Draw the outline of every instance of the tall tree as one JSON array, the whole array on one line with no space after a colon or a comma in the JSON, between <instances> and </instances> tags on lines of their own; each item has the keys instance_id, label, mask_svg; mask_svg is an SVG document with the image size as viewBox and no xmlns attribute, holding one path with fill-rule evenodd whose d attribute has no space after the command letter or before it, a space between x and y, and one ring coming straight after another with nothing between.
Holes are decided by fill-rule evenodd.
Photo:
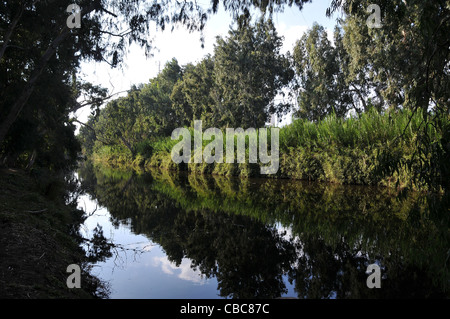
<instances>
[{"instance_id":1,"label":"tall tree","mask_svg":"<svg viewBox=\"0 0 450 319\"><path fill-rule=\"evenodd\" d=\"M340 7L348 14L343 24L345 33L343 41L346 49L350 55L350 72L354 77L363 72L368 76L373 90L380 101L386 106L395 107L399 105L414 109L420 109L426 113L430 107L434 106L439 109L448 111L448 103L450 88L449 76L450 42L448 35L450 28L450 9L448 1L441 0L429 1L411 0L379 1L382 24L380 28L371 28L367 22L370 12L366 12L372 1L364 0L355 0L349 1L333 0L329 13Z\"/></svg>"},{"instance_id":2,"label":"tall tree","mask_svg":"<svg viewBox=\"0 0 450 319\"><path fill-rule=\"evenodd\" d=\"M212 127L216 126L213 110L215 106L215 100L216 88L214 76L214 58L209 55L196 65L189 64L184 68L183 77L174 87L171 97L175 111L179 120L179 127L193 125L193 120L202 120L205 127Z\"/></svg>"},{"instance_id":3,"label":"tall tree","mask_svg":"<svg viewBox=\"0 0 450 319\"><path fill-rule=\"evenodd\" d=\"M141 112L139 105L139 90L134 86L128 93L127 97L121 97L108 103L106 107L102 109L93 129L97 139L103 144L112 145L122 145L127 148L132 156L134 157L136 153L136 147L137 143L140 139L139 130L135 128L136 125Z\"/></svg>"},{"instance_id":4,"label":"tall tree","mask_svg":"<svg viewBox=\"0 0 450 319\"><path fill-rule=\"evenodd\" d=\"M314 24L312 28L296 43L293 56L296 72L300 86L300 90L298 99L299 109L296 115L311 120L319 120L323 118L327 115L333 113L340 117L345 116L348 110L350 101L349 96L345 94L345 89L342 85L343 72L340 68L339 58L344 58L339 56L339 51L333 46L328 38L327 31L320 25Z\"/></svg>"},{"instance_id":5,"label":"tall tree","mask_svg":"<svg viewBox=\"0 0 450 319\"><path fill-rule=\"evenodd\" d=\"M282 88L287 85L292 78L293 74L291 70L288 58L281 54L282 39L277 33L271 19L265 21L261 19L253 26L249 17L241 16L238 20L236 29L229 30L229 36L225 39L218 37L214 52L215 56L215 63L214 72L215 80L218 90L215 112L220 116L219 121L222 126L241 127L263 127L272 113L281 113L286 110L288 105L274 102L276 95L281 92Z\"/></svg>"},{"instance_id":6,"label":"tall tree","mask_svg":"<svg viewBox=\"0 0 450 319\"><path fill-rule=\"evenodd\" d=\"M330 41L328 32L321 26L316 24L295 44L293 57L299 90L298 97L298 107L297 116L311 120L319 120L332 113L339 117L344 117L351 108L358 113L366 111L371 107L376 106L378 110L382 109L382 101L377 103L376 96L371 95L372 82L369 77L370 68L367 64L362 68L356 69L352 63L360 53L349 50L344 41L348 36L339 25L335 26L333 41ZM375 87L375 92L379 91Z\"/></svg>"},{"instance_id":7,"label":"tall tree","mask_svg":"<svg viewBox=\"0 0 450 319\"><path fill-rule=\"evenodd\" d=\"M362 70L357 74L352 74L350 66L351 58L350 54L346 49L343 38L344 38L343 30L339 24L335 26L334 37L334 46L336 62L338 66L338 71L335 77L335 88L338 93L337 105L348 105L348 109L352 108L354 110L358 113L369 110L369 108L374 107L381 111L382 106L374 100L370 93L368 82L370 81L367 70Z\"/></svg>"},{"instance_id":8,"label":"tall tree","mask_svg":"<svg viewBox=\"0 0 450 319\"><path fill-rule=\"evenodd\" d=\"M183 71L181 67L176 59L172 59L171 61L167 62L164 68L158 76L150 80L150 83L144 85L141 90L140 95L140 103L142 104L142 108L146 123L148 123L149 134L155 136L169 136L179 123L179 120L173 107L171 97L174 87L182 77Z\"/></svg>"},{"instance_id":9,"label":"tall tree","mask_svg":"<svg viewBox=\"0 0 450 319\"><path fill-rule=\"evenodd\" d=\"M450 128L446 121L439 120L450 115L449 103L450 99L450 39L448 35L450 31L450 7L448 1L441 0L429 1L411 0L379 1L382 24L380 28L371 28L367 22L369 15L367 11L371 1L362 0L342 1L334 0L330 9L340 6L348 15L343 24L344 34L343 43L350 57L350 74L361 79L361 74L365 74L367 89L375 93L378 104L391 109L408 108L416 112L422 112L424 119L418 136L416 156L425 159L422 169L413 173L417 181L432 187L441 187L448 188L450 177L450 167L448 159L450 155ZM434 126L442 137L440 143L430 143L428 126ZM402 165L408 166L408 163L390 162L388 166L388 174L395 171ZM392 157L386 153L386 158Z\"/></svg>"}]
</instances>

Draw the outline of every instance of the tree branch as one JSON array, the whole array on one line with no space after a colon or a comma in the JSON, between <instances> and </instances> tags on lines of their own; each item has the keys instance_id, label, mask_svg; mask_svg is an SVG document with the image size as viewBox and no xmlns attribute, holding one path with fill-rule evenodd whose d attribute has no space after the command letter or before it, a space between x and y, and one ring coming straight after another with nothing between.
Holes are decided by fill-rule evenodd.
<instances>
[{"instance_id":1,"label":"tree branch","mask_svg":"<svg viewBox=\"0 0 450 319\"><path fill-rule=\"evenodd\" d=\"M93 98L92 100L88 101L82 101L85 103L76 103L73 108L69 110L69 113L72 113L77 111L82 108L95 103L99 103L99 102L103 103L108 100L114 96L122 93L126 93L128 91L122 91L118 92L111 94L108 96L101 98Z\"/></svg>"},{"instance_id":2,"label":"tree branch","mask_svg":"<svg viewBox=\"0 0 450 319\"><path fill-rule=\"evenodd\" d=\"M108 14L113 16L113 17L117 18L117 15L111 12L104 8L101 8L100 10Z\"/></svg>"},{"instance_id":3,"label":"tree branch","mask_svg":"<svg viewBox=\"0 0 450 319\"><path fill-rule=\"evenodd\" d=\"M83 126L88 128L89 129L94 133L95 139L99 141L105 145L113 145L113 143L106 142L98 138L98 136L94 128L88 124L82 122L76 119L71 119L71 122L75 122Z\"/></svg>"},{"instance_id":4,"label":"tree branch","mask_svg":"<svg viewBox=\"0 0 450 319\"><path fill-rule=\"evenodd\" d=\"M114 33L104 30L99 30L100 33L107 34L114 37L119 37L123 38L124 37L132 32L131 30L124 31L123 33L119 34Z\"/></svg>"}]
</instances>

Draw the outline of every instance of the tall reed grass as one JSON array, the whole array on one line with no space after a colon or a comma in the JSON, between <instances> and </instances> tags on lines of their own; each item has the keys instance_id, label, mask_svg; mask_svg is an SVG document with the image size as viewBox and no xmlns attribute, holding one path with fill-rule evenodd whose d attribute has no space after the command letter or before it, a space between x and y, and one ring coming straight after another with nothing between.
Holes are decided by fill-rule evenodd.
<instances>
[{"instance_id":1,"label":"tall reed grass","mask_svg":"<svg viewBox=\"0 0 450 319\"><path fill-rule=\"evenodd\" d=\"M404 141L413 141L425 122L422 113L406 110L381 114L374 110L370 110L355 117L350 117L346 119L338 118L334 115L330 115L323 120L318 122L312 122L307 120L301 119L294 120L293 123L282 128L280 132L280 144L281 150L287 150L292 147L328 147L331 145L338 147L356 147L361 148L398 141L400 138ZM438 135L435 129L431 126L427 135L432 139L436 139Z\"/></svg>"},{"instance_id":2,"label":"tall reed grass","mask_svg":"<svg viewBox=\"0 0 450 319\"><path fill-rule=\"evenodd\" d=\"M330 115L321 121L313 122L302 119L293 120L293 123L280 129L280 168L277 174L264 177L286 178L349 184L392 186L413 186L418 171L434 165L432 154L418 152L424 133L431 144L439 145L442 134L419 112L414 113L408 110L379 113L373 110L345 119ZM138 152L139 160L130 161L136 166L157 167L165 169L188 170L195 173L225 175L235 175L243 177L258 176L259 165L247 163L237 164L218 163L206 164L183 163L177 166L171 159L171 150L180 140L172 140L170 136L141 142L142 152ZM192 151L194 140L193 129L191 128L191 135ZM448 115L441 119L448 124ZM203 147L211 141L203 140ZM226 141L226 134L223 130L223 140ZM124 159L114 160L121 163ZM98 158L103 154L97 154Z\"/></svg>"}]
</instances>

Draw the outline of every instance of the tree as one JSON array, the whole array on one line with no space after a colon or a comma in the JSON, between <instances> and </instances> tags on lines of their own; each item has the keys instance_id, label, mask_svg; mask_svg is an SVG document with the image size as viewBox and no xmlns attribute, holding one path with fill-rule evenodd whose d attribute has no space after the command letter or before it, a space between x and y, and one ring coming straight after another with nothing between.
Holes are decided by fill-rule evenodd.
<instances>
[{"instance_id":1,"label":"tree","mask_svg":"<svg viewBox=\"0 0 450 319\"><path fill-rule=\"evenodd\" d=\"M381 111L381 107L380 103L376 103L370 96L369 86L367 84L369 80L367 74L366 70L361 70L357 75L351 74L350 62L351 58L349 53L346 49L343 40L344 35L343 30L339 24L335 26L334 37L334 49L336 53L335 57L339 70L335 76L335 90L338 92L337 105L343 105L343 108L352 109L359 113L363 111L369 111L370 108L374 106L379 111Z\"/></svg>"},{"instance_id":2,"label":"tree","mask_svg":"<svg viewBox=\"0 0 450 319\"><path fill-rule=\"evenodd\" d=\"M180 121L172 105L171 95L175 85L182 79L182 69L177 60L173 58L171 61L167 62L164 68L158 76L150 80L150 83L143 85L140 92L140 101L147 126L150 135L155 136L169 136L173 130L178 126Z\"/></svg>"},{"instance_id":3,"label":"tree","mask_svg":"<svg viewBox=\"0 0 450 319\"><path fill-rule=\"evenodd\" d=\"M344 45L350 56L350 74L355 77L362 72L366 73L371 86L381 103L388 107L402 106L427 112L430 106L434 106L438 109L448 111L448 101L450 89L449 78L449 65L450 51L448 35L450 28L450 9L447 1L440 0L434 1L426 1L412 0L380 1L379 4L382 15L382 28L369 28L367 24L369 1L357 0L345 2L338 0L333 0L329 13L341 7L347 14L347 18L343 21L344 37Z\"/></svg>"},{"instance_id":4,"label":"tree","mask_svg":"<svg viewBox=\"0 0 450 319\"><path fill-rule=\"evenodd\" d=\"M212 127L216 126L213 110L215 109L215 98L216 88L214 74L214 58L209 55L196 65L190 64L185 66L182 79L174 86L171 97L175 111L177 116L179 127L186 126L193 126L193 120L202 120L205 127Z\"/></svg>"},{"instance_id":5,"label":"tree","mask_svg":"<svg viewBox=\"0 0 450 319\"><path fill-rule=\"evenodd\" d=\"M293 57L299 86L298 101L299 109L296 113L297 116L311 120L317 121L332 113L340 117L346 116L348 111L352 109L359 113L363 111L368 111L370 107L374 106L381 111L382 103L369 94L371 90L379 91L372 83L369 77L371 67L367 65L356 70L352 63L359 52L355 52L346 47L344 39L348 40L348 36L339 25L335 26L333 43L329 40L327 32L323 27L316 24L296 43Z\"/></svg>"},{"instance_id":6,"label":"tree","mask_svg":"<svg viewBox=\"0 0 450 319\"><path fill-rule=\"evenodd\" d=\"M177 127L181 120L172 105L171 95L175 85L181 80L183 71L175 58L167 63L162 72L145 84L134 86L129 90L126 96L118 98L110 102L100 110L97 117L92 116L88 123L84 123L79 139L85 143L84 147L88 154L94 147L93 142L98 141L100 145L125 147L133 159L139 153L148 151L147 145L149 141L162 136L169 136L173 129Z\"/></svg>"},{"instance_id":7,"label":"tree","mask_svg":"<svg viewBox=\"0 0 450 319\"><path fill-rule=\"evenodd\" d=\"M0 141L2 159L9 164L16 165L21 154L29 158L29 165L35 162L37 154L48 150L49 136L53 136L57 139L68 135L59 133L55 134L60 126L72 129L71 138L74 142L74 128L68 115L83 105L93 104L98 107L99 98L105 97L106 92L102 89L78 80L76 75L81 59L93 59L99 61L111 57L112 65L117 64L118 54L117 46L112 41L109 50L103 38L106 32L102 28L106 22L92 13L102 8L102 1L89 2L80 0L79 4L84 7L81 12L85 28L70 30L66 23L67 16L66 8L72 1L60 1L51 4L46 1L17 0L0 3L1 20L0 27L6 32L1 34L0 65L0 85L1 89L0 114ZM88 103L80 104L77 100L79 96L86 93L92 100ZM52 155L53 159L66 158L68 154L53 151ZM77 146L67 152L75 156ZM72 144L67 141L54 141L68 146ZM27 143L20 143L20 138L25 138ZM130 36L138 32L131 30ZM30 126L36 129L30 131Z\"/></svg>"},{"instance_id":8,"label":"tree","mask_svg":"<svg viewBox=\"0 0 450 319\"><path fill-rule=\"evenodd\" d=\"M242 16L238 19L237 28L230 30L228 38L224 39L219 37L214 50L215 55L214 76L218 91L215 111L220 117L218 121L222 127L263 127L272 113L282 113L287 109L287 104L275 103L274 97L281 92L282 88L288 84L293 75L289 66L289 61L280 51L282 44L282 38L278 36L272 21L260 19L255 25L251 25L250 18Z\"/></svg>"},{"instance_id":9,"label":"tree","mask_svg":"<svg viewBox=\"0 0 450 319\"><path fill-rule=\"evenodd\" d=\"M98 119L94 126L94 130L97 140L106 145L115 145L120 144L126 147L129 151L133 158L136 154L136 146L138 141L140 141L139 130L135 129L139 115L140 117L139 100L139 90L134 86L128 93L127 97L122 97L112 101L101 111Z\"/></svg>"},{"instance_id":10,"label":"tree","mask_svg":"<svg viewBox=\"0 0 450 319\"><path fill-rule=\"evenodd\" d=\"M87 156L89 156L93 154L94 146L97 139L97 138L94 126L95 126L96 119L95 117L91 115L88 119L87 123L83 123L83 124L80 128L79 135L78 133L77 138L82 147L82 153Z\"/></svg>"},{"instance_id":11,"label":"tree","mask_svg":"<svg viewBox=\"0 0 450 319\"><path fill-rule=\"evenodd\" d=\"M11 94L12 103L2 103L2 114L0 128L0 144L4 141L7 133L27 103L36 87L40 84L38 80L45 76L45 74L59 68L69 72L74 69L74 54L78 51L75 42L59 52L55 55L56 51L70 33L70 29L66 27L58 30L57 26L62 24L61 19L55 17L62 16L57 13L61 8L64 3L58 3L61 5L48 6L38 1L10 1L3 5L4 21L12 19L13 23L7 25L8 31L3 37L1 61L6 77L2 83L5 87L12 83L15 92L7 91L3 93L7 95ZM57 32L55 37L50 36L51 31ZM15 72L9 72L14 68Z\"/></svg>"},{"instance_id":12,"label":"tree","mask_svg":"<svg viewBox=\"0 0 450 319\"><path fill-rule=\"evenodd\" d=\"M61 121L61 125L71 126L72 120L67 116L78 108L91 104L79 103L76 97L83 94L79 89L87 89L86 94L92 91L86 86L77 84L79 71L80 62L86 60L103 61L114 67L120 66L129 45L135 43L145 48L147 54L151 55L152 43L150 37L152 26L164 30L169 26L174 27L181 25L192 31L202 32L209 17L218 12L220 2L234 17L244 14L248 16L252 8L259 9L262 13L270 15L274 12L283 10L286 5L301 8L308 0L299 0L265 1L261 2L229 0L212 0L209 5L200 5L195 1L175 1L165 0L159 1L93 0L63 0L59 1L39 0L11 0L0 3L0 137L0 156L3 163L24 154L33 163L35 151L26 149L11 151L17 134L25 134L24 120L40 123L38 118L33 118L35 104L31 102L39 86L47 89L46 95L50 100L56 91L51 91L52 85L45 82L44 78L59 78L65 85L73 90L68 96L64 109L60 108L61 113L53 120ZM81 28L71 29L67 22L69 14L76 14L81 19ZM69 6L73 8L73 3L82 9L71 13L66 12ZM91 102L97 107L100 99L94 98ZM100 89L98 97L106 97ZM59 77L55 77L56 70L61 73ZM43 135L34 135L37 140ZM46 110L40 114L49 114ZM43 109L47 103L43 102Z\"/></svg>"},{"instance_id":13,"label":"tree","mask_svg":"<svg viewBox=\"0 0 450 319\"><path fill-rule=\"evenodd\" d=\"M343 93L345 89L342 85L343 70L340 68L339 53L331 43L328 38L327 31L321 26L316 24L295 44L293 57L294 63L300 86L300 90L298 99L299 109L296 115L303 118L316 121L322 119L327 115L333 113L340 117L345 116L348 110L349 98Z\"/></svg>"}]
</instances>

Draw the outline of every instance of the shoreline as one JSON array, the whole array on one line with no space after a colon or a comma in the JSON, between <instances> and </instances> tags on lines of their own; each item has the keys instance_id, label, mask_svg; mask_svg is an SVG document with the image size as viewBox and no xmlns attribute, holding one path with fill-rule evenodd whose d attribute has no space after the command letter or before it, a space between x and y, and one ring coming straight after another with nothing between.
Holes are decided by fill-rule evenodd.
<instances>
[{"instance_id":1,"label":"shoreline","mask_svg":"<svg viewBox=\"0 0 450 319\"><path fill-rule=\"evenodd\" d=\"M0 174L0 298L5 299L89 299L98 297L103 284L89 273L90 268L83 250L73 231L83 218L84 212L66 204L61 196L63 184L57 184L54 179L44 187L42 182L38 184L31 175L21 170L16 170L1 168ZM71 264L77 264L81 266L81 289L68 289L66 282L69 275L66 268Z\"/></svg>"},{"instance_id":2,"label":"shoreline","mask_svg":"<svg viewBox=\"0 0 450 319\"><path fill-rule=\"evenodd\" d=\"M95 155L91 158L87 158L84 162L90 162L94 164L108 167L112 169L125 170L132 170L138 173L144 173L156 169L178 172L185 172L189 174L210 175L239 178L255 178L266 179L289 180L300 181L314 183L322 183L336 185L366 187L373 187L383 189L388 189L397 192L407 189L414 192L427 193L428 189L421 189L415 185L409 188L407 184L404 180L406 176L401 175L402 182L396 185L397 176L384 177L377 183L352 183L344 182L334 179L326 179L322 178L318 179L302 177L302 172L294 171L286 175L286 169L283 165L286 160L282 161L280 155L280 169L276 174L266 175L259 173L260 165L247 163L241 164L214 163L210 164L203 163L199 164L187 163L176 164L170 160L170 154L165 154L157 153L149 159L135 159L131 161L116 161L109 159L104 159Z\"/></svg>"}]
</instances>

